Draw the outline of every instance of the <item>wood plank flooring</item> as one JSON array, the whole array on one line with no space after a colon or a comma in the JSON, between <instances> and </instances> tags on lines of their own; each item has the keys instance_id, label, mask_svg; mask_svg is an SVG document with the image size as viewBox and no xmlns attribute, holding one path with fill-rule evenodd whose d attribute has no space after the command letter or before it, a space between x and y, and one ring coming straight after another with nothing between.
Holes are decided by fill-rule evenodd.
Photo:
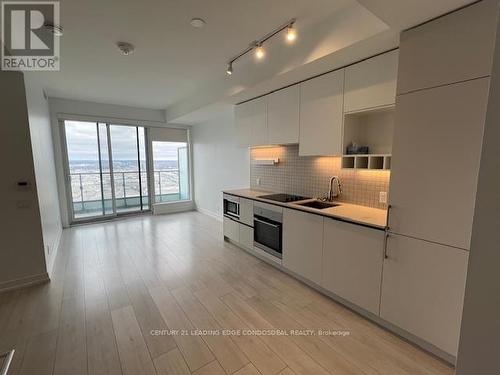
<instances>
[{"instance_id":1,"label":"wood plank flooring","mask_svg":"<svg viewBox=\"0 0 500 375\"><path fill-rule=\"evenodd\" d=\"M71 228L64 231L51 283L0 294L0 352L15 348L16 352L9 374L87 375L156 375L395 375L452 375L453 368L384 330L283 273L232 245L223 241L220 222L196 212L160 216L144 216ZM293 329L299 332L326 330L350 333L344 336L289 335Z\"/></svg>"}]
</instances>

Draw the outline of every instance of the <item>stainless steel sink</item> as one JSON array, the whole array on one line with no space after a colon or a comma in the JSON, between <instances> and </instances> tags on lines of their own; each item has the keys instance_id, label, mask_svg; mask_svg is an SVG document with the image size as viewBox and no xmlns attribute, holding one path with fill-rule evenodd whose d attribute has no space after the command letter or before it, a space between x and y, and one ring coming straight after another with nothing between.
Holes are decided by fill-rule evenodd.
<instances>
[{"instance_id":1,"label":"stainless steel sink","mask_svg":"<svg viewBox=\"0 0 500 375\"><path fill-rule=\"evenodd\" d=\"M329 202L327 202L316 200L312 201L310 201L302 203L298 203L298 205L302 206L307 207L318 209L325 209L338 206L340 205L335 203Z\"/></svg>"}]
</instances>

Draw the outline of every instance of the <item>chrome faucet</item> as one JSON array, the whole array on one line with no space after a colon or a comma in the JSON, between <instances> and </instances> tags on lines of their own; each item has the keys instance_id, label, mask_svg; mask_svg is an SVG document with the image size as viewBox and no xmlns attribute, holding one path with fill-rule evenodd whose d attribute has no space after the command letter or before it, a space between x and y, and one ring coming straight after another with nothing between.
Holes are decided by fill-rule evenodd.
<instances>
[{"instance_id":1,"label":"chrome faucet","mask_svg":"<svg viewBox=\"0 0 500 375\"><path fill-rule=\"evenodd\" d=\"M333 201L333 199L339 197L342 193L342 189L340 180L338 176L332 176L329 183L328 201Z\"/></svg>"}]
</instances>

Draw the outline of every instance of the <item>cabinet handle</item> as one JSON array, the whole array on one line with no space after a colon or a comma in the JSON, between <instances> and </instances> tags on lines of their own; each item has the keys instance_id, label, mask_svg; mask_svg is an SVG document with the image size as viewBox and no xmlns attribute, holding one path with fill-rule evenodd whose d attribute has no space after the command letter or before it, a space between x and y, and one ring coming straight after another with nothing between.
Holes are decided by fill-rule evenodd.
<instances>
[{"instance_id":1,"label":"cabinet handle","mask_svg":"<svg viewBox=\"0 0 500 375\"><path fill-rule=\"evenodd\" d=\"M389 204L387 208L387 219L386 230L389 230L390 217L390 213L391 211L392 205Z\"/></svg>"},{"instance_id":2,"label":"cabinet handle","mask_svg":"<svg viewBox=\"0 0 500 375\"><path fill-rule=\"evenodd\" d=\"M384 259L388 259L389 258L388 253L388 241L390 234L388 230L386 230L384 238Z\"/></svg>"}]
</instances>

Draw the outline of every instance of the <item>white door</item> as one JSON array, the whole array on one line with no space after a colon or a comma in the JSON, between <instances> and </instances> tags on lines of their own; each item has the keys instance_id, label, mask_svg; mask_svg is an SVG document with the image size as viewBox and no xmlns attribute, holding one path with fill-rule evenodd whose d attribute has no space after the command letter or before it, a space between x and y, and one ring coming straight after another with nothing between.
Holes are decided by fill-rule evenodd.
<instances>
[{"instance_id":1,"label":"white door","mask_svg":"<svg viewBox=\"0 0 500 375\"><path fill-rule=\"evenodd\" d=\"M389 225L392 232L465 249L469 249L481 150L483 130L488 97L489 79L485 78L412 93L399 96L396 108L396 124L394 137L390 194L391 211L389 217Z\"/></svg>"},{"instance_id":2,"label":"white door","mask_svg":"<svg viewBox=\"0 0 500 375\"><path fill-rule=\"evenodd\" d=\"M323 75L307 81L300 84L300 115L299 153L301 156L342 155L343 106L344 69L337 71Z\"/></svg>"},{"instance_id":3,"label":"white door","mask_svg":"<svg viewBox=\"0 0 500 375\"><path fill-rule=\"evenodd\" d=\"M397 50L395 50L372 58L346 68L345 77L344 112L354 112L381 107L393 105L395 103L399 55Z\"/></svg>"},{"instance_id":4,"label":"white door","mask_svg":"<svg viewBox=\"0 0 500 375\"><path fill-rule=\"evenodd\" d=\"M235 121L238 138L238 143L242 146L249 146L268 145L267 116L267 97L265 96L260 98L252 100L248 102L240 104L235 107Z\"/></svg>"},{"instance_id":5,"label":"white door","mask_svg":"<svg viewBox=\"0 0 500 375\"><path fill-rule=\"evenodd\" d=\"M299 85L295 85L290 87L283 89L273 93L268 96L268 120L269 144L295 144L299 142Z\"/></svg>"},{"instance_id":6,"label":"white door","mask_svg":"<svg viewBox=\"0 0 500 375\"><path fill-rule=\"evenodd\" d=\"M323 241L323 217L321 216L290 209L283 209L283 266L284 266L297 274L319 285L321 284Z\"/></svg>"},{"instance_id":7,"label":"white door","mask_svg":"<svg viewBox=\"0 0 500 375\"><path fill-rule=\"evenodd\" d=\"M432 344L449 354L456 356L458 345L468 260L468 252L463 250L440 245L403 236L390 235L387 244L387 258L384 263L381 305L381 317L395 325Z\"/></svg>"},{"instance_id":8,"label":"white door","mask_svg":"<svg viewBox=\"0 0 500 375\"><path fill-rule=\"evenodd\" d=\"M424 88L428 88L472 79L486 76L491 74L494 46L496 33L498 6L496 1L481 1L476 4L407 31L401 33L398 87L398 94L404 93Z\"/></svg>"},{"instance_id":9,"label":"white door","mask_svg":"<svg viewBox=\"0 0 500 375\"><path fill-rule=\"evenodd\" d=\"M322 274L322 282L321 286L352 303L361 307L377 315L379 314L380 295L385 231L383 231L325 218L324 223Z\"/></svg>"}]
</instances>

